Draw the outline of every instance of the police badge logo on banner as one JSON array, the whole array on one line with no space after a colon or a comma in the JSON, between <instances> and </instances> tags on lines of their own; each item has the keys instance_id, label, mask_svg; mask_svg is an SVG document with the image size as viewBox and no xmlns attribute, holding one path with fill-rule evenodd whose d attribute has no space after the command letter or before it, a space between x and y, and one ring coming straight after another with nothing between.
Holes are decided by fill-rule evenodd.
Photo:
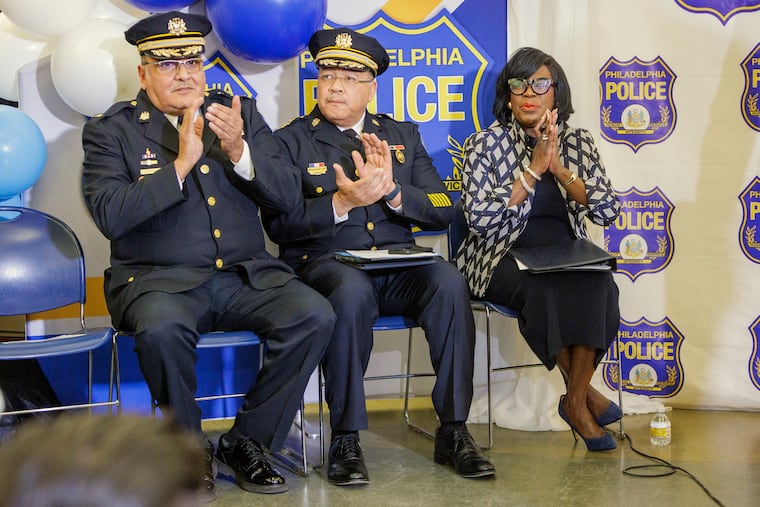
<instances>
[{"instance_id":1,"label":"police badge logo on banner","mask_svg":"<svg viewBox=\"0 0 760 507\"><path fill-rule=\"evenodd\" d=\"M633 188L618 194L621 204L621 211L616 220L605 229L605 245L608 252L616 256L617 264L617 272L626 275L634 282L640 275L662 271L669 264L674 252L674 242L671 230L671 220L674 206L658 187L648 192L643 192Z\"/></svg>"},{"instance_id":2,"label":"police badge logo on banner","mask_svg":"<svg viewBox=\"0 0 760 507\"><path fill-rule=\"evenodd\" d=\"M628 322L621 318L619 332L622 350L614 350L618 343L614 340L607 357L616 357L621 354L621 371L617 369L617 364L606 364L603 369L604 383L611 389L616 390L618 382L622 382L622 388L627 392L655 397L672 397L680 391L684 383L684 373L680 353L684 337L667 317L656 323L643 318L636 322Z\"/></svg>"},{"instance_id":3,"label":"police badge logo on banner","mask_svg":"<svg viewBox=\"0 0 760 507\"><path fill-rule=\"evenodd\" d=\"M635 153L642 145L662 142L670 136L676 124L676 111L672 95L673 87L676 76L660 57L648 62L636 58L623 62L611 57L600 70L599 75L602 98L600 108L602 137L613 143L628 145Z\"/></svg>"},{"instance_id":4,"label":"police badge logo on banner","mask_svg":"<svg viewBox=\"0 0 760 507\"><path fill-rule=\"evenodd\" d=\"M752 352L749 359L748 366L748 371L752 384L760 391L760 315L758 317L749 328L749 330L752 336L753 343Z\"/></svg>"},{"instance_id":5,"label":"police badge logo on banner","mask_svg":"<svg viewBox=\"0 0 760 507\"><path fill-rule=\"evenodd\" d=\"M760 10L760 1L740 0L725 0L719 1L713 0L676 0L676 3L686 10L695 13L706 13L717 17L724 26L727 22L732 16L742 12L750 12Z\"/></svg>"},{"instance_id":6,"label":"police badge logo on banner","mask_svg":"<svg viewBox=\"0 0 760 507\"><path fill-rule=\"evenodd\" d=\"M756 263L760 263L760 231L758 231L758 225L760 222L760 178L756 176L753 180L742 192L739 196L743 213L742 222L739 228L739 243L742 251L747 258Z\"/></svg>"},{"instance_id":7,"label":"police badge logo on banner","mask_svg":"<svg viewBox=\"0 0 760 507\"><path fill-rule=\"evenodd\" d=\"M760 110L758 107L758 99L760 95L760 44L758 44L747 56L742 62L741 66L744 73L745 80L741 101L742 116L747 124L756 131L760 131Z\"/></svg>"}]
</instances>

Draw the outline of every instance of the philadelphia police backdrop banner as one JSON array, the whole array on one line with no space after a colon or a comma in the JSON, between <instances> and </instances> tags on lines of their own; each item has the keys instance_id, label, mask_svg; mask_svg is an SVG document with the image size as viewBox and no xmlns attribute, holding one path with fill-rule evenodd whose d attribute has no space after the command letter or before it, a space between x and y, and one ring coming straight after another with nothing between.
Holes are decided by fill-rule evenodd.
<instances>
[{"instance_id":1,"label":"philadelphia police backdrop banner","mask_svg":"<svg viewBox=\"0 0 760 507\"><path fill-rule=\"evenodd\" d=\"M594 238L618 259L615 279L621 290L620 348L612 347L608 355L621 357L622 365L603 365L593 383L611 397L619 383L624 387L626 412L647 412L660 403L684 408L760 409L760 286L760 170L760 31L760 0L635 0L612 2L604 0L366 0L327 0L324 27L348 26L378 38L389 51L392 66L378 80L378 93L371 110L418 123L424 141L453 197L460 191L463 142L469 134L490 124L495 80L510 53L522 46L535 46L553 55L568 73L575 110L569 124L591 130L622 204L620 217L606 228L594 228ZM72 108L53 81L44 37L28 35L0 13L0 61L18 80L17 97L7 96L40 125L49 153L43 174L25 197L24 204L56 214L71 224L86 246L89 294L87 310L93 324L109 323L102 295L102 271L108 264L108 246L88 216L80 197L81 129L88 116ZM306 50L281 62L252 61L235 53L213 35L209 37L205 64L209 87L255 98L273 129L308 111L313 107L315 69ZM521 373L499 373L494 394L497 425L522 429L567 429L556 414L556 401L563 388L559 373L535 369ZM493 357L496 366L531 359L513 319L498 319ZM376 341L372 373L396 373L402 360L404 335ZM477 324L476 393L470 420L483 422L486 408L484 320ZM89 19L104 18L128 25L146 14L123 0L97 0ZM146 392L130 348L122 350L127 391ZM31 334L51 333L73 314L40 314L29 327ZM373 396L397 396L397 382L367 386ZM199 365L212 380L224 366L222 359ZM444 236L420 238L445 251ZM204 1L197 1L185 10L204 13ZM415 384L415 395L425 396L430 385ZM27 50L36 52L20 65L17 58ZM416 351L423 367L427 359L423 347ZM16 90L0 81L0 90ZM64 375L51 367L49 375ZM135 77L132 95L139 89Z\"/></svg>"}]
</instances>

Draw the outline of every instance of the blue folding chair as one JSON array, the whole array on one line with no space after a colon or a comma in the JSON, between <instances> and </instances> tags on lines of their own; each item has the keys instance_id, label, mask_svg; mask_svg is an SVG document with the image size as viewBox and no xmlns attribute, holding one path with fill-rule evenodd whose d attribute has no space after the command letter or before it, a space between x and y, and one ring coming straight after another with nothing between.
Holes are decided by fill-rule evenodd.
<instances>
[{"instance_id":1,"label":"blue folding chair","mask_svg":"<svg viewBox=\"0 0 760 507\"><path fill-rule=\"evenodd\" d=\"M88 353L87 403L82 403L0 412L0 416L96 407L116 407L120 412L120 390L118 380L118 357L114 331L107 327L87 328L85 321L84 305L86 297L84 257L80 242L71 228L58 218L34 209L2 206L0 210L0 316L16 316L51 310L79 303L79 328L68 333L37 339L25 339L17 341L0 342L0 361L48 358L83 353ZM110 344L111 350L108 401L93 402L93 351Z\"/></svg>"}]
</instances>

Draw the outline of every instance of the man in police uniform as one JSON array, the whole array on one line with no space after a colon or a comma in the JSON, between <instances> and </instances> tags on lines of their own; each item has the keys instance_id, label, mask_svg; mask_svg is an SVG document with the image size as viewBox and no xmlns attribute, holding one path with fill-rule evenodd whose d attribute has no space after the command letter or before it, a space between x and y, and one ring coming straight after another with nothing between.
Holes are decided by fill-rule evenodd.
<instances>
[{"instance_id":1,"label":"man in police uniform","mask_svg":"<svg viewBox=\"0 0 760 507\"><path fill-rule=\"evenodd\" d=\"M373 343L372 326L378 315L406 314L415 317L426 332L437 377L432 397L441 425L436 434L434 460L441 464L450 464L464 477L492 477L494 468L475 445L465 425L472 397L474 327L467 284L455 267L439 257L434 263L395 270L364 271L337 261L334 255L337 250L401 248L414 245L411 224L426 230L444 230L452 218L453 207L445 188L422 143L416 124L397 122L385 115L372 115L366 109L377 89L375 78L388 68L389 58L384 48L373 38L345 28L316 31L308 46L318 69L317 105L309 115L300 118L274 133L292 161L301 171L304 202L286 214L265 216L264 221L271 238L280 244L280 257L293 266L301 278L329 299L338 317L323 363L332 432L327 479L335 485L367 484L369 480L357 432L368 427L363 382Z\"/></svg>"},{"instance_id":2,"label":"man in police uniform","mask_svg":"<svg viewBox=\"0 0 760 507\"><path fill-rule=\"evenodd\" d=\"M225 474L235 476L243 489L270 494L288 489L281 474L268 464L263 448L278 450L282 446L309 379L325 350L335 318L328 301L296 278L292 269L266 252L258 211L260 207L274 214L293 211L300 201L297 170L283 157L254 100L215 92L206 95L202 56L211 24L204 16L171 12L148 17L125 31L126 40L136 46L142 58L138 71L141 90L134 101L118 103L85 125L83 133L84 160L83 187L86 204L100 230L111 242L111 266L105 273L106 298L115 328L133 333L140 365L154 399L183 425L201 434L201 412L194 398L196 387L196 343L200 333L218 330L253 330L268 344L265 361L230 430L220 438L216 459ZM207 453L204 495L214 497L214 445L203 439Z\"/></svg>"}]
</instances>

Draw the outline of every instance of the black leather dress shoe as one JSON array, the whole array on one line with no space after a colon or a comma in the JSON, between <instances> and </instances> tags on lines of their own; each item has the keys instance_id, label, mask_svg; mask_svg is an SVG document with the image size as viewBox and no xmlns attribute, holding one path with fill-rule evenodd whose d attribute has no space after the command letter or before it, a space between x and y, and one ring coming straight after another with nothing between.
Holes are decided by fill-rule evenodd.
<instances>
[{"instance_id":1,"label":"black leather dress shoe","mask_svg":"<svg viewBox=\"0 0 760 507\"><path fill-rule=\"evenodd\" d=\"M225 446L221 437L216 454L216 460L219 465L219 472L226 476L235 478L243 490L268 494L285 492L288 488L281 473L272 467L268 461L261 445L257 442L249 438L241 438L231 446Z\"/></svg>"},{"instance_id":2,"label":"black leather dress shoe","mask_svg":"<svg viewBox=\"0 0 760 507\"><path fill-rule=\"evenodd\" d=\"M205 502L210 502L216 499L215 479L217 474L217 466L214 459L214 447L212 443L206 439L203 444L203 460L202 481L197 491L199 500Z\"/></svg>"},{"instance_id":3,"label":"black leather dress shoe","mask_svg":"<svg viewBox=\"0 0 760 507\"><path fill-rule=\"evenodd\" d=\"M494 475L495 471L494 466L483 454L475 443L466 427L462 426L446 435L440 434L440 429L436 434L434 459L436 463L444 465L451 464L456 472L463 477L470 478L489 477Z\"/></svg>"},{"instance_id":4,"label":"black leather dress shoe","mask_svg":"<svg viewBox=\"0 0 760 507\"><path fill-rule=\"evenodd\" d=\"M330 445L328 460L328 472L327 470L328 481L332 484L340 486L362 485L369 483L369 479L367 469L365 464L359 439L358 434L345 434L334 437Z\"/></svg>"}]
</instances>

